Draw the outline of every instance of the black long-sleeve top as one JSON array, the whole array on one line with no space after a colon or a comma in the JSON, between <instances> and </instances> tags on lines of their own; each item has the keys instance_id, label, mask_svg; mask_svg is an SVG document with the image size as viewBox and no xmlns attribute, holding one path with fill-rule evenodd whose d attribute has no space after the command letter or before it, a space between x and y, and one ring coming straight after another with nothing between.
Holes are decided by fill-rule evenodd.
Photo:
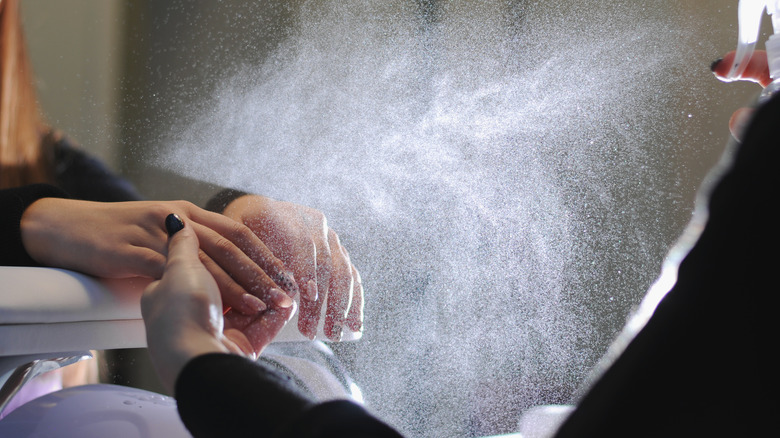
<instances>
[{"instance_id":1,"label":"black long-sleeve top","mask_svg":"<svg viewBox=\"0 0 780 438\"><path fill-rule=\"evenodd\" d=\"M64 198L68 195L57 187L46 184L36 184L16 188L0 190L0 266L38 266L38 263L31 258L24 247L22 242L20 226L21 218L27 207L39 199L50 197Z\"/></svg>"},{"instance_id":2,"label":"black long-sleeve top","mask_svg":"<svg viewBox=\"0 0 780 438\"><path fill-rule=\"evenodd\" d=\"M776 350L780 336L777 317L780 300L778 281L778 190L780 186L780 130L780 99L780 94L757 111L738 148L727 154L723 173L712 187L707 200L707 221L696 242L680 263L675 284L659 303L649 321L592 386L557 434L557 438L629 436L633 437L768 436L777 429L776 420L780 407Z\"/></svg>"},{"instance_id":3,"label":"black long-sleeve top","mask_svg":"<svg viewBox=\"0 0 780 438\"><path fill-rule=\"evenodd\" d=\"M261 363L256 363L235 355L214 353L200 356L190 361L181 372L176 381L175 394L181 419L195 438L208 437L232 436L239 437L315 438L334 437L397 438L401 435L356 403L346 400L331 401L318 404L297 388L293 380Z\"/></svg>"}]
</instances>

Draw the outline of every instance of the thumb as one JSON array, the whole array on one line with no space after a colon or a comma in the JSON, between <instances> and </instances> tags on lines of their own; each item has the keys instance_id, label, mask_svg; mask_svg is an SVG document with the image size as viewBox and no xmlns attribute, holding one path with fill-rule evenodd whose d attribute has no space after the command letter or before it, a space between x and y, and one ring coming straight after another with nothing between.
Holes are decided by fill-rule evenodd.
<instances>
[{"instance_id":1,"label":"thumb","mask_svg":"<svg viewBox=\"0 0 780 438\"><path fill-rule=\"evenodd\" d=\"M166 271L172 264L181 263L201 263L199 257L199 242L196 234L191 226L186 226L179 216L172 213L166 217L165 226L169 236L168 247L168 253Z\"/></svg>"},{"instance_id":2,"label":"thumb","mask_svg":"<svg viewBox=\"0 0 780 438\"><path fill-rule=\"evenodd\" d=\"M744 72L742 73L741 77L734 80L742 80L754 82L760 84L763 88L771 83L766 52L757 50L753 54L749 60ZM711 69L718 79L728 82L733 81L727 77L735 60L736 51L731 51L722 58L716 61L711 65Z\"/></svg>"}]
</instances>

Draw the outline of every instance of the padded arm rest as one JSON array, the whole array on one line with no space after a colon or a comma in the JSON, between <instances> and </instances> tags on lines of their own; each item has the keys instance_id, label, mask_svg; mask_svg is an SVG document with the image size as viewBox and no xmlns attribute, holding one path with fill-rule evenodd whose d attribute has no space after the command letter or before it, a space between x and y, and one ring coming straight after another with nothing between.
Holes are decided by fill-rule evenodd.
<instances>
[{"instance_id":1,"label":"padded arm rest","mask_svg":"<svg viewBox=\"0 0 780 438\"><path fill-rule=\"evenodd\" d=\"M101 349L146 347L145 333L140 311L140 295L149 280L138 278L123 280L98 280L85 275L61 269L26 267L0 267L0 356Z\"/></svg>"}]
</instances>

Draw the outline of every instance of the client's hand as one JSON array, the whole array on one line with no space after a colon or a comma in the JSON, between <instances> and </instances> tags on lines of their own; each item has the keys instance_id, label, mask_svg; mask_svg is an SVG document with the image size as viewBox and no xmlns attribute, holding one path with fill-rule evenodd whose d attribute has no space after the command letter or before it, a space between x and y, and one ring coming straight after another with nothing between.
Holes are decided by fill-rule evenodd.
<instances>
[{"instance_id":1,"label":"client's hand","mask_svg":"<svg viewBox=\"0 0 780 438\"><path fill-rule=\"evenodd\" d=\"M219 214L206 211L184 201L144 201L113 203L104 203L52 198L45 198L37 201L26 209L21 222L22 241L30 256L41 264L74 270L103 278L119 278L137 276L159 279L163 272L167 250L167 236L162 224L169 213L175 213L191 226L200 241L200 259L216 280L222 293L224 304L244 314L255 315L268 307L289 308L293 303L292 298L299 292L293 276L256 235L244 225Z\"/></svg>"},{"instance_id":2,"label":"client's hand","mask_svg":"<svg viewBox=\"0 0 780 438\"><path fill-rule=\"evenodd\" d=\"M198 355L215 352L232 352L253 357L254 350L244 334L235 330L223 331L222 303L217 285L211 274L206 270L198 256L198 239L191 224L187 225L170 239L167 261L162 279L151 283L144 292L141 302L141 308L146 330L148 348L159 377L168 390L172 390L177 376L187 362Z\"/></svg>"},{"instance_id":3,"label":"client's hand","mask_svg":"<svg viewBox=\"0 0 780 438\"><path fill-rule=\"evenodd\" d=\"M744 72L738 80L748 81L757 83L764 87L771 83L766 52L764 51L755 51L748 63ZM740 141L742 133L752 117L754 110L753 108L739 108L732 116L729 122L729 126L731 133L736 140ZM733 65L736 52L734 51L728 53L721 59L712 64L712 72L720 79L725 81L727 76Z\"/></svg>"},{"instance_id":4,"label":"client's hand","mask_svg":"<svg viewBox=\"0 0 780 438\"><path fill-rule=\"evenodd\" d=\"M259 196L247 195L237 199L227 206L223 214L248 226L295 275L301 293L299 317L299 331L310 339L315 337L319 321L322 305L327 305L323 331L329 339L340 340L345 325L353 331L362 331L363 305L363 290L359 274L350 261L348 253L341 245L337 234L328 227L325 216L318 210L290 203Z\"/></svg>"}]
</instances>

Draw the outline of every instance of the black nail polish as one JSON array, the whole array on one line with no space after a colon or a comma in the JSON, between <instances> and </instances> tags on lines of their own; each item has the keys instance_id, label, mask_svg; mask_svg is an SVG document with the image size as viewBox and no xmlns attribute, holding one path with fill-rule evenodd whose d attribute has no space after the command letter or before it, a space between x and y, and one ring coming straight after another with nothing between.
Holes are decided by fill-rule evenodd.
<instances>
[{"instance_id":1,"label":"black nail polish","mask_svg":"<svg viewBox=\"0 0 780 438\"><path fill-rule=\"evenodd\" d=\"M184 228L184 224L178 215L172 213L167 216L165 220L165 227L169 236L170 237L179 231Z\"/></svg>"},{"instance_id":2,"label":"black nail polish","mask_svg":"<svg viewBox=\"0 0 780 438\"><path fill-rule=\"evenodd\" d=\"M722 58L719 58L712 63L710 67L711 71L713 71L713 73L718 66L723 60Z\"/></svg>"}]
</instances>

